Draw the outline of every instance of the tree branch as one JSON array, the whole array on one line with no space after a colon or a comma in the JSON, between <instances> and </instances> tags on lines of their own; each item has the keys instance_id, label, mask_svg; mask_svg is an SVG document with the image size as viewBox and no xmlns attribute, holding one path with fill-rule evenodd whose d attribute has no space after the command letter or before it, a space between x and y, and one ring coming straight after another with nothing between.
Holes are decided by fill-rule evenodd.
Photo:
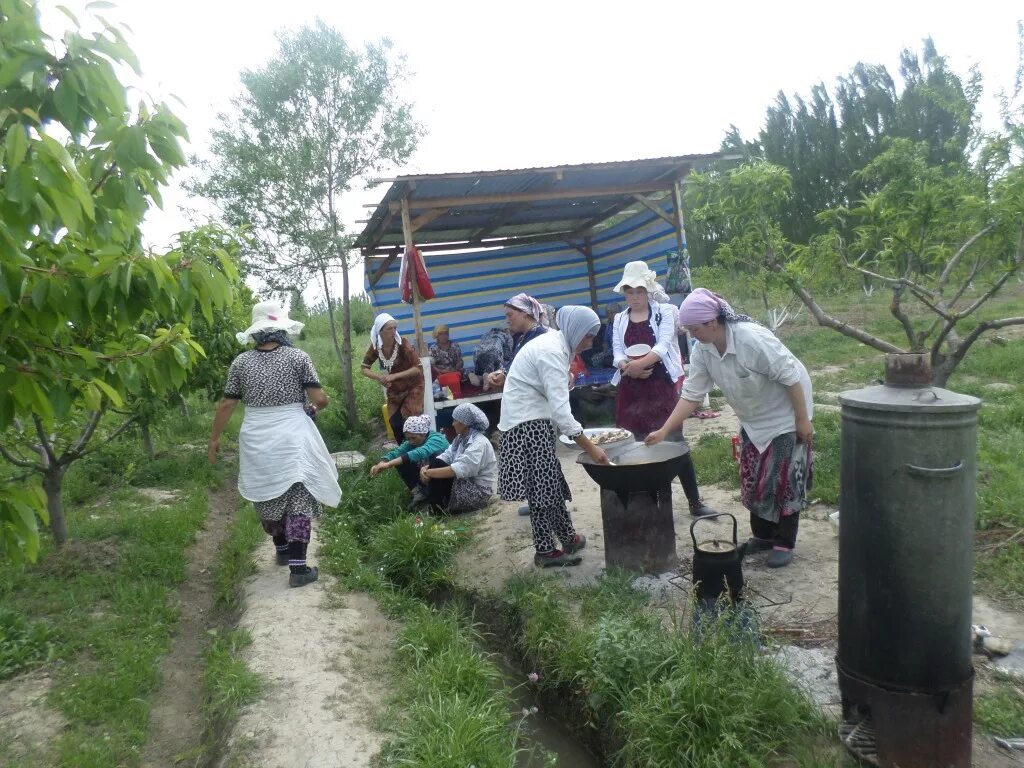
<instances>
[{"instance_id":1,"label":"tree branch","mask_svg":"<svg viewBox=\"0 0 1024 768\"><path fill-rule=\"evenodd\" d=\"M58 461L53 451L49 436L46 433L42 421L37 414L33 414L32 416L40 441L39 450L44 459L44 468L52 467Z\"/></svg>"},{"instance_id":2,"label":"tree branch","mask_svg":"<svg viewBox=\"0 0 1024 768\"><path fill-rule=\"evenodd\" d=\"M966 241L960 248L947 264L940 275L938 283L940 290L947 282L956 266L958 265L964 254L971 246L995 227L995 223L990 223Z\"/></svg>"},{"instance_id":3,"label":"tree branch","mask_svg":"<svg viewBox=\"0 0 1024 768\"><path fill-rule=\"evenodd\" d=\"M60 457L59 461L63 464L68 464L81 456L82 452L94 433L102 416L102 410L95 410L90 413L89 418L75 443Z\"/></svg>"},{"instance_id":4,"label":"tree branch","mask_svg":"<svg viewBox=\"0 0 1024 768\"><path fill-rule=\"evenodd\" d=\"M949 356L948 361L949 370L952 371L963 358L971 346L985 333L992 330L1014 325L1024 325L1024 316L1019 316L990 321L984 321L971 331L956 347Z\"/></svg>"},{"instance_id":5,"label":"tree branch","mask_svg":"<svg viewBox=\"0 0 1024 768\"><path fill-rule=\"evenodd\" d=\"M11 452L2 444L0 444L0 456L10 463L18 467L30 469L36 471L44 471L45 465L39 464L25 459L21 459Z\"/></svg>"},{"instance_id":6,"label":"tree branch","mask_svg":"<svg viewBox=\"0 0 1024 768\"><path fill-rule=\"evenodd\" d=\"M900 323L903 328L908 340L909 344L912 350L917 346L915 336L915 331L910 319L901 306L901 300L902 288L896 288L893 292L893 299L890 305L890 312Z\"/></svg>"},{"instance_id":7,"label":"tree branch","mask_svg":"<svg viewBox=\"0 0 1024 768\"><path fill-rule=\"evenodd\" d=\"M934 296L934 292L904 277L900 277L896 278L883 275L869 270L849 261L844 253L840 253L842 259L845 266L866 276L879 280L893 288L905 288L910 289L915 295L922 293L928 296Z\"/></svg>"}]
</instances>

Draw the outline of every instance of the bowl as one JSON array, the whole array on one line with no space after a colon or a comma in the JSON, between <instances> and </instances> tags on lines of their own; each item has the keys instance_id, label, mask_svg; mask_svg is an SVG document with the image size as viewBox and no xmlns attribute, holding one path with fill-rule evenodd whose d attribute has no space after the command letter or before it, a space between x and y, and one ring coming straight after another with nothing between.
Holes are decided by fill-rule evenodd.
<instances>
[{"instance_id":1,"label":"bowl","mask_svg":"<svg viewBox=\"0 0 1024 768\"><path fill-rule=\"evenodd\" d=\"M652 351L652 346L645 344L635 344L625 349L625 353L629 358L634 360L642 358Z\"/></svg>"}]
</instances>

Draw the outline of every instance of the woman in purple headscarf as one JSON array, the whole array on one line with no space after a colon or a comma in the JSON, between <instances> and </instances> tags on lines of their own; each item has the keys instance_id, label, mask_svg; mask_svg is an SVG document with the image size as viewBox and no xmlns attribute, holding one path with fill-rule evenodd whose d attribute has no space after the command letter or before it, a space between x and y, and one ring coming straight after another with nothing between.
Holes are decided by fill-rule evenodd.
<instances>
[{"instance_id":1,"label":"woman in purple headscarf","mask_svg":"<svg viewBox=\"0 0 1024 768\"><path fill-rule=\"evenodd\" d=\"M806 494L812 482L812 411L811 382L806 369L772 332L745 315L737 314L724 298L702 287L690 294L680 306L678 323L698 342L691 355L690 370L676 407L664 425L647 437L647 444L658 443L690 416L713 386L718 386L737 415L741 426L741 498L749 512L753 538L749 540L748 551L772 550L767 561L769 568L789 565L796 542L800 511L806 507Z\"/></svg>"},{"instance_id":2,"label":"woman in purple headscarf","mask_svg":"<svg viewBox=\"0 0 1024 768\"><path fill-rule=\"evenodd\" d=\"M519 351L529 342L548 331L550 322L544 307L534 298L524 293L520 293L507 300L504 306L506 322L512 335L513 344L510 361L502 368L486 376L484 389L501 389L504 385L507 372Z\"/></svg>"}]
</instances>

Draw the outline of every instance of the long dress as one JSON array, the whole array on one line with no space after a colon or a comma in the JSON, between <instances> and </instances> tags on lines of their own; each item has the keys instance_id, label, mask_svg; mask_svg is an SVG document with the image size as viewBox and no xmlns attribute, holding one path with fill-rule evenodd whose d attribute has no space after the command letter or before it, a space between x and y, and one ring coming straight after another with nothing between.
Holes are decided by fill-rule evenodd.
<instances>
[{"instance_id":1,"label":"long dress","mask_svg":"<svg viewBox=\"0 0 1024 768\"><path fill-rule=\"evenodd\" d=\"M674 385L663 362L659 361L653 368L651 376L645 379L636 379L623 376L617 386L615 426L632 431L638 438L658 429L663 425L674 408L676 397ZM628 347L637 344L656 345L655 335L648 321L635 322L630 319L624 333L624 345Z\"/></svg>"}]
</instances>

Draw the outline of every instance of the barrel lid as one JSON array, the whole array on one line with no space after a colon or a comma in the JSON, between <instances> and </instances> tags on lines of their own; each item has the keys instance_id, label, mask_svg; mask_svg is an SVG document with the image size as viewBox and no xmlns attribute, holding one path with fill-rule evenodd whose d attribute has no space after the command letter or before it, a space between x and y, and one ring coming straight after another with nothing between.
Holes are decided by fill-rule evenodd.
<instances>
[{"instance_id":1,"label":"barrel lid","mask_svg":"<svg viewBox=\"0 0 1024 768\"><path fill-rule=\"evenodd\" d=\"M940 387L908 388L878 385L856 390L850 390L839 393L838 398L842 405L863 409L902 412L963 412L976 411L982 402L979 398L954 392Z\"/></svg>"}]
</instances>

